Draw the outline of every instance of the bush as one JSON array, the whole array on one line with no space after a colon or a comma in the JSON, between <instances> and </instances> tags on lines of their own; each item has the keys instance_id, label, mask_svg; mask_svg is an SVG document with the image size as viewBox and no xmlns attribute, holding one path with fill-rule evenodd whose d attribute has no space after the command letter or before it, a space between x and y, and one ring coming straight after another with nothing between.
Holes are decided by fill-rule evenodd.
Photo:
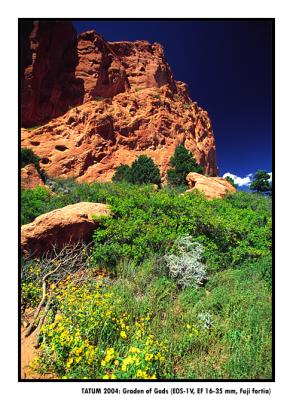
<instances>
[{"instance_id":1,"label":"bush","mask_svg":"<svg viewBox=\"0 0 293 400\"><path fill-rule=\"evenodd\" d=\"M130 182L131 178L131 167L125 164L120 164L122 165L118 166L112 179L113 182L119 182L123 181Z\"/></svg>"},{"instance_id":2,"label":"bush","mask_svg":"<svg viewBox=\"0 0 293 400\"><path fill-rule=\"evenodd\" d=\"M244 261L257 259L271 252L271 199L257 194L239 192L228 196L224 199L208 201L203 196L190 193L179 196L176 189L166 188L156 191L152 186L128 184L124 182L117 184L110 183L102 184L79 184L71 180L57 180L54 195L44 188L22 191L21 200L21 220L22 224L30 222L39 215L67 205L82 201L100 202L109 204L112 209L112 216L100 222L99 228L93 235L94 243L93 253L96 264L105 264L112 269L122 257L132 259L136 262L153 255L162 256L168 251L176 239L185 235L189 235L204 246L204 260L208 266L208 271L220 270L241 265Z\"/></svg>"},{"instance_id":3,"label":"bush","mask_svg":"<svg viewBox=\"0 0 293 400\"><path fill-rule=\"evenodd\" d=\"M183 288L191 286L199 287L206 281L206 266L202 263L203 247L202 245L193 241L191 236L184 236L176 240L172 249L172 254L168 254L163 257L162 260L165 264L170 277L176 281L179 286Z\"/></svg>"},{"instance_id":4,"label":"bush","mask_svg":"<svg viewBox=\"0 0 293 400\"><path fill-rule=\"evenodd\" d=\"M171 158L170 163L172 169L168 170L167 177L169 185L174 186L187 185L186 177L188 173L192 172L203 173L203 167L198 164L194 158L191 152L188 151L183 145L179 145L176 149L174 154Z\"/></svg>"},{"instance_id":5,"label":"bush","mask_svg":"<svg viewBox=\"0 0 293 400\"><path fill-rule=\"evenodd\" d=\"M35 189L31 190L30 189L22 190L21 195L21 225L26 224L31 222L38 216L48 211L49 211L49 207L51 198L51 193L45 188L38 185Z\"/></svg>"},{"instance_id":6,"label":"bush","mask_svg":"<svg viewBox=\"0 0 293 400\"><path fill-rule=\"evenodd\" d=\"M113 182L119 182L123 181L135 184L145 184L152 183L161 186L161 180L159 168L155 164L152 159L144 155L140 155L132 164L130 168L128 165L123 164L118 167L113 177Z\"/></svg>"}]
</instances>

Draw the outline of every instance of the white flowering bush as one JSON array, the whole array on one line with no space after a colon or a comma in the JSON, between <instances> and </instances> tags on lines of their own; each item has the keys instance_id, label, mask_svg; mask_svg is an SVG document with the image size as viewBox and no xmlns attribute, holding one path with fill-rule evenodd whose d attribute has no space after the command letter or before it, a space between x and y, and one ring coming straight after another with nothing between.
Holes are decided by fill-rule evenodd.
<instances>
[{"instance_id":1,"label":"white flowering bush","mask_svg":"<svg viewBox=\"0 0 293 400\"><path fill-rule=\"evenodd\" d=\"M198 318L201 323L203 328L206 329L210 329L212 327L213 323L212 319L210 314L206 312L202 312L198 314Z\"/></svg>"},{"instance_id":2,"label":"white flowering bush","mask_svg":"<svg viewBox=\"0 0 293 400\"><path fill-rule=\"evenodd\" d=\"M192 286L199 287L207 280L206 265L202 261L202 256L204 249L202 245L193 240L192 236L184 236L176 240L172 249L172 254L166 255L162 258L170 277L174 279L180 287L188 287Z\"/></svg>"}]
</instances>

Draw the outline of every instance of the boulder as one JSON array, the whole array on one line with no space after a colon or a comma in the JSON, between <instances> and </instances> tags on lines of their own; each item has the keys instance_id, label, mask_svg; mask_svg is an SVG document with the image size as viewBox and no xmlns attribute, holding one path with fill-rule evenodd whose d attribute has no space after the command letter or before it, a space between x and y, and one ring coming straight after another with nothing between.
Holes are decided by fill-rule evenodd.
<instances>
[{"instance_id":1,"label":"boulder","mask_svg":"<svg viewBox=\"0 0 293 400\"><path fill-rule=\"evenodd\" d=\"M190 188L185 192L191 192L197 189L198 190L204 193L208 200L209 199L220 198L224 197L228 193L232 193L236 192L236 188L230 183L226 179L218 177L209 177L193 172L192 172L187 175L186 179Z\"/></svg>"},{"instance_id":2,"label":"boulder","mask_svg":"<svg viewBox=\"0 0 293 400\"><path fill-rule=\"evenodd\" d=\"M27 165L21 169L21 187L24 189L33 189L37 186L46 186L40 176L34 164L29 164Z\"/></svg>"},{"instance_id":3,"label":"boulder","mask_svg":"<svg viewBox=\"0 0 293 400\"><path fill-rule=\"evenodd\" d=\"M39 216L31 223L21 226L21 247L25 256L39 256L51 249L54 245L58 250L67 243L75 243L79 241L88 241L91 237L93 230L98 227L99 223L95 216L110 216L110 209L107 205L100 203L81 202L76 204L70 205L60 208Z\"/></svg>"}]
</instances>

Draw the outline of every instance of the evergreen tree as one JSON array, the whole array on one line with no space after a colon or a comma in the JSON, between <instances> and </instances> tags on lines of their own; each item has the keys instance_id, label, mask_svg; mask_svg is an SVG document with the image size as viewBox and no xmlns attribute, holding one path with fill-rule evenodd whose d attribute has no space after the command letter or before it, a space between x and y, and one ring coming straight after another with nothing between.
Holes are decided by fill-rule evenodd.
<instances>
[{"instance_id":1,"label":"evergreen tree","mask_svg":"<svg viewBox=\"0 0 293 400\"><path fill-rule=\"evenodd\" d=\"M170 164L173 168L168 170L167 177L168 183L172 186L187 185L186 177L188 173L192 172L196 172L202 174L203 172L203 167L197 163L192 154L192 153L185 148L184 145L179 145L176 149L174 155L171 157Z\"/></svg>"},{"instance_id":2,"label":"evergreen tree","mask_svg":"<svg viewBox=\"0 0 293 400\"><path fill-rule=\"evenodd\" d=\"M112 180L116 182L121 181L126 181L135 184L143 184L152 183L156 184L160 186L161 184L161 180L159 168L156 166L152 159L145 155L141 155L132 163L131 167L127 165L123 164L117 168Z\"/></svg>"},{"instance_id":3,"label":"evergreen tree","mask_svg":"<svg viewBox=\"0 0 293 400\"><path fill-rule=\"evenodd\" d=\"M238 185L236 184L235 183L233 179L229 176L228 175L225 179L230 183L233 185L231 186L234 186L237 190Z\"/></svg>"},{"instance_id":4,"label":"evergreen tree","mask_svg":"<svg viewBox=\"0 0 293 400\"><path fill-rule=\"evenodd\" d=\"M21 151L21 168L22 168L29 164L34 164L37 169L39 166L39 157L36 155L34 153L30 148L22 148Z\"/></svg>"},{"instance_id":5,"label":"evergreen tree","mask_svg":"<svg viewBox=\"0 0 293 400\"><path fill-rule=\"evenodd\" d=\"M139 184L152 183L156 184L160 186L161 184L161 180L159 168L155 164L152 159L145 155L141 155L133 162L131 168L130 181L135 184Z\"/></svg>"},{"instance_id":6,"label":"evergreen tree","mask_svg":"<svg viewBox=\"0 0 293 400\"><path fill-rule=\"evenodd\" d=\"M131 167L125 164L120 164L122 165L118 166L112 179L115 182L125 181L130 182L131 171Z\"/></svg>"},{"instance_id":7,"label":"evergreen tree","mask_svg":"<svg viewBox=\"0 0 293 400\"><path fill-rule=\"evenodd\" d=\"M253 181L250 186L250 189L254 191L261 192L269 192L272 190L270 182L269 183L270 176L266 171L262 170L259 170L254 174Z\"/></svg>"}]
</instances>

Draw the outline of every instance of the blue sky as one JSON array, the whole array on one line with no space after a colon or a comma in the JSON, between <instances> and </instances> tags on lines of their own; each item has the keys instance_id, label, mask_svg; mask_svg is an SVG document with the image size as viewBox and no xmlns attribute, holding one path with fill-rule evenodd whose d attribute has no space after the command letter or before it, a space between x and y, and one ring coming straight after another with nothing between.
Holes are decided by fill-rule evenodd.
<instances>
[{"instance_id":1,"label":"blue sky","mask_svg":"<svg viewBox=\"0 0 293 400\"><path fill-rule=\"evenodd\" d=\"M135 40L144 40L161 43L165 49L165 57L171 68L175 79L184 81L188 84L191 98L208 111L212 121L216 141L217 161L221 175L229 173L243 179L240 183L248 182L250 175L260 168L272 172L272 22L262 20L250 21L137 21L73 21L78 33L91 29L94 29L108 41Z\"/></svg>"}]
</instances>

